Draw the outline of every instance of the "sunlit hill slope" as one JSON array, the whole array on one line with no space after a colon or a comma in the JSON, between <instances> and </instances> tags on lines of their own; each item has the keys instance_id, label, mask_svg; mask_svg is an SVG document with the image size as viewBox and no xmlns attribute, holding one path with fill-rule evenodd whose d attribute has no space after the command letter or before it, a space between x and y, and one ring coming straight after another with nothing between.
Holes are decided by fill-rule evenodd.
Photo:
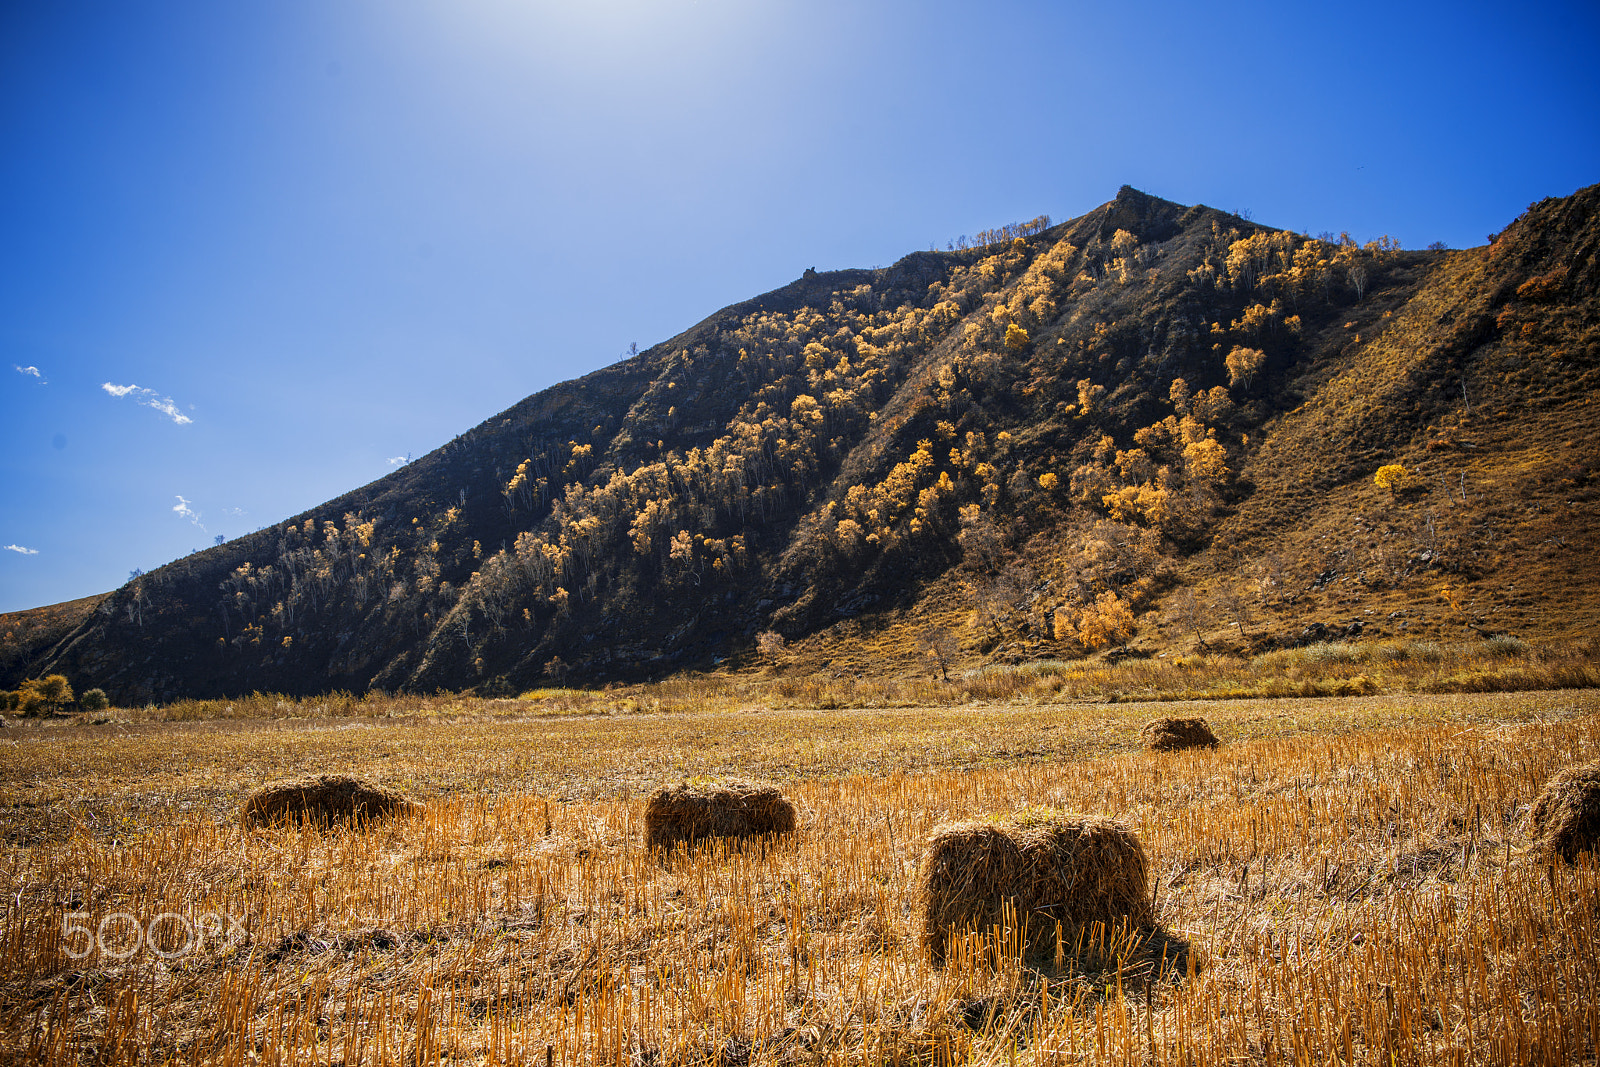
<instances>
[{"instance_id":1,"label":"sunlit hill slope","mask_svg":"<svg viewBox=\"0 0 1600 1067\"><path fill-rule=\"evenodd\" d=\"M1113 201L1067 223L1008 226L956 251L913 253L887 269L818 273L718 313L634 358L529 397L396 473L278 525L172 563L99 598L4 617L3 685L55 670L124 702L262 691L470 688L493 694L552 680L605 681L753 664L758 634L781 634L806 670L926 671L922 646L943 632L958 662L1285 645L1331 636L1564 638L1600 635L1596 542L1600 501L1600 305L1597 301L1600 186L1535 204L1484 248L1423 252L1287 233L1203 206L1183 207L1125 187Z\"/></svg>"}]
</instances>

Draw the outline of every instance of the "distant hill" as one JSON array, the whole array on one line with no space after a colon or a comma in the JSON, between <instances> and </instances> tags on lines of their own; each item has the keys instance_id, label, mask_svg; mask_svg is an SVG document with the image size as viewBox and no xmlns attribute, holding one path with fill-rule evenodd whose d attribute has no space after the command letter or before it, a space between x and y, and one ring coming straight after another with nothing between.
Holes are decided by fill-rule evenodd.
<instances>
[{"instance_id":1,"label":"distant hill","mask_svg":"<svg viewBox=\"0 0 1600 1067\"><path fill-rule=\"evenodd\" d=\"M1600 448L1599 186L1535 204L1485 248L1435 252L1307 237L1124 188L1114 200L1059 226L1041 220L983 235L979 247L912 254L887 269L816 273L718 313L636 357L529 397L412 464L293 519L167 565L99 598L3 617L2 685L57 670L126 702L269 691L470 688L492 695L548 681L629 679L750 662L759 633L778 633L828 670L893 671L917 666L918 645L940 626L963 662L1069 656L1096 649L1260 648L1334 637L1491 635L1560 638L1600 635Z\"/></svg>"}]
</instances>

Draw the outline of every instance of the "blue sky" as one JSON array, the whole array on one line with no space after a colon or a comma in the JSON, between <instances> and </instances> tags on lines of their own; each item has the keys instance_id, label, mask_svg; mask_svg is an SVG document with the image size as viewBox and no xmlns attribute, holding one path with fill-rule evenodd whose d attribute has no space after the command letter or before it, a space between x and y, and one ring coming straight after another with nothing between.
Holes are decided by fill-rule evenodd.
<instances>
[{"instance_id":1,"label":"blue sky","mask_svg":"<svg viewBox=\"0 0 1600 1067\"><path fill-rule=\"evenodd\" d=\"M1115 4L836 0L261 0L9 0L0 10L0 611L99 593L189 551L272 523L379 477L535 391L667 338L720 307L789 282L808 267L876 266L967 233L1048 212L1059 221L1094 208L1126 183L1172 200L1248 210L1257 221L1299 230L1475 246L1537 199L1600 181L1600 14L1592 3Z\"/></svg>"}]
</instances>

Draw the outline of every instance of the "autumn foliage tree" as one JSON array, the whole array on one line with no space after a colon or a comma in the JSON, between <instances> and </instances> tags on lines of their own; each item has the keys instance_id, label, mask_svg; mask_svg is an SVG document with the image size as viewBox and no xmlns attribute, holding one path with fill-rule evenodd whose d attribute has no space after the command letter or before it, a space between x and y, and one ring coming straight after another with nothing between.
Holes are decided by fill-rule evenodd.
<instances>
[{"instance_id":1,"label":"autumn foliage tree","mask_svg":"<svg viewBox=\"0 0 1600 1067\"><path fill-rule=\"evenodd\" d=\"M1233 348L1225 358L1225 367L1228 373L1230 387L1242 386L1248 389L1253 379L1267 359L1266 353L1258 349L1240 346Z\"/></svg>"},{"instance_id":2,"label":"autumn foliage tree","mask_svg":"<svg viewBox=\"0 0 1600 1067\"><path fill-rule=\"evenodd\" d=\"M1387 464L1379 467L1374 476L1374 483L1378 488L1387 490L1393 500L1412 488L1416 482L1414 476L1402 464Z\"/></svg>"},{"instance_id":3,"label":"autumn foliage tree","mask_svg":"<svg viewBox=\"0 0 1600 1067\"><path fill-rule=\"evenodd\" d=\"M35 716L59 713L64 707L73 701L73 692L68 679L61 674L52 674L42 678L26 680L19 689L17 708L25 716Z\"/></svg>"},{"instance_id":4,"label":"autumn foliage tree","mask_svg":"<svg viewBox=\"0 0 1600 1067\"><path fill-rule=\"evenodd\" d=\"M786 642L782 635L773 630L766 630L756 635L756 645L761 656L768 664L775 665L780 661L786 649Z\"/></svg>"},{"instance_id":5,"label":"autumn foliage tree","mask_svg":"<svg viewBox=\"0 0 1600 1067\"><path fill-rule=\"evenodd\" d=\"M1125 643L1135 632L1134 614L1128 605L1115 591L1107 590L1076 614L1066 608L1056 611L1054 622L1054 634L1057 640L1074 642L1087 651L1094 651Z\"/></svg>"}]
</instances>

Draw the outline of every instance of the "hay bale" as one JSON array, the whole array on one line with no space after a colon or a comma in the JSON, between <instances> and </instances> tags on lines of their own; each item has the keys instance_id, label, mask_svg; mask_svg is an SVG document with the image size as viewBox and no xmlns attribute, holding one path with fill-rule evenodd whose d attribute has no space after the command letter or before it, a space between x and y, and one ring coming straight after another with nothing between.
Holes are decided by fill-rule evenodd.
<instances>
[{"instance_id":1,"label":"hay bale","mask_svg":"<svg viewBox=\"0 0 1600 1067\"><path fill-rule=\"evenodd\" d=\"M921 865L921 891L924 905L923 942L935 964L943 961L952 928L986 931L1001 922L1007 900L1012 902L1027 945L1035 952L1054 952L1057 922L1068 936L1091 923L1149 925L1153 920L1146 855L1134 833L1110 818L1046 810L1022 813L1005 819L945 824L934 829Z\"/></svg>"},{"instance_id":2,"label":"hay bale","mask_svg":"<svg viewBox=\"0 0 1600 1067\"><path fill-rule=\"evenodd\" d=\"M1219 742L1205 720L1200 718L1163 718L1147 723L1142 732L1147 749L1151 751L1173 751L1201 747L1216 748Z\"/></svg>"},{"instance_id":3,"label":"hay bale","mask_svg":"<svg viewBox=\"0 0 1600 1067\"><path fill-rule=\"evenodd\" d=\"M324 825L359 823L419 812L423 806L400 793L349 775L325 774L272 783L252 793L243 806L242 821L247 828L287 822L297 822Z\"/></svg>"},{"instance_id":4,"label":"hay bale","mask_svg":"<svg viewBox=\"0 0 1600 1067\"><path fill-rule=\"evenodd\" d=\"M1536 847L1574 862L1583 851L1600 853L1600 759L1589 764L1565 769L1551 778L1535 802L1531 815Z\"/></svg>"},{"instance_id":5,"label":"hay bale","mask_svg":"<svg viewBox=\"0 0 1600 1067\"><path fill-rule=\"evenodd\" d=\"M648 799L645 810L646 844L652 848L669 848L681 841L692 844L714 838L737 839L787 833L794 830L796 823L795 806L774 786L738 780L695 779L657 789Z\"/></svg>"}]
</instances>

